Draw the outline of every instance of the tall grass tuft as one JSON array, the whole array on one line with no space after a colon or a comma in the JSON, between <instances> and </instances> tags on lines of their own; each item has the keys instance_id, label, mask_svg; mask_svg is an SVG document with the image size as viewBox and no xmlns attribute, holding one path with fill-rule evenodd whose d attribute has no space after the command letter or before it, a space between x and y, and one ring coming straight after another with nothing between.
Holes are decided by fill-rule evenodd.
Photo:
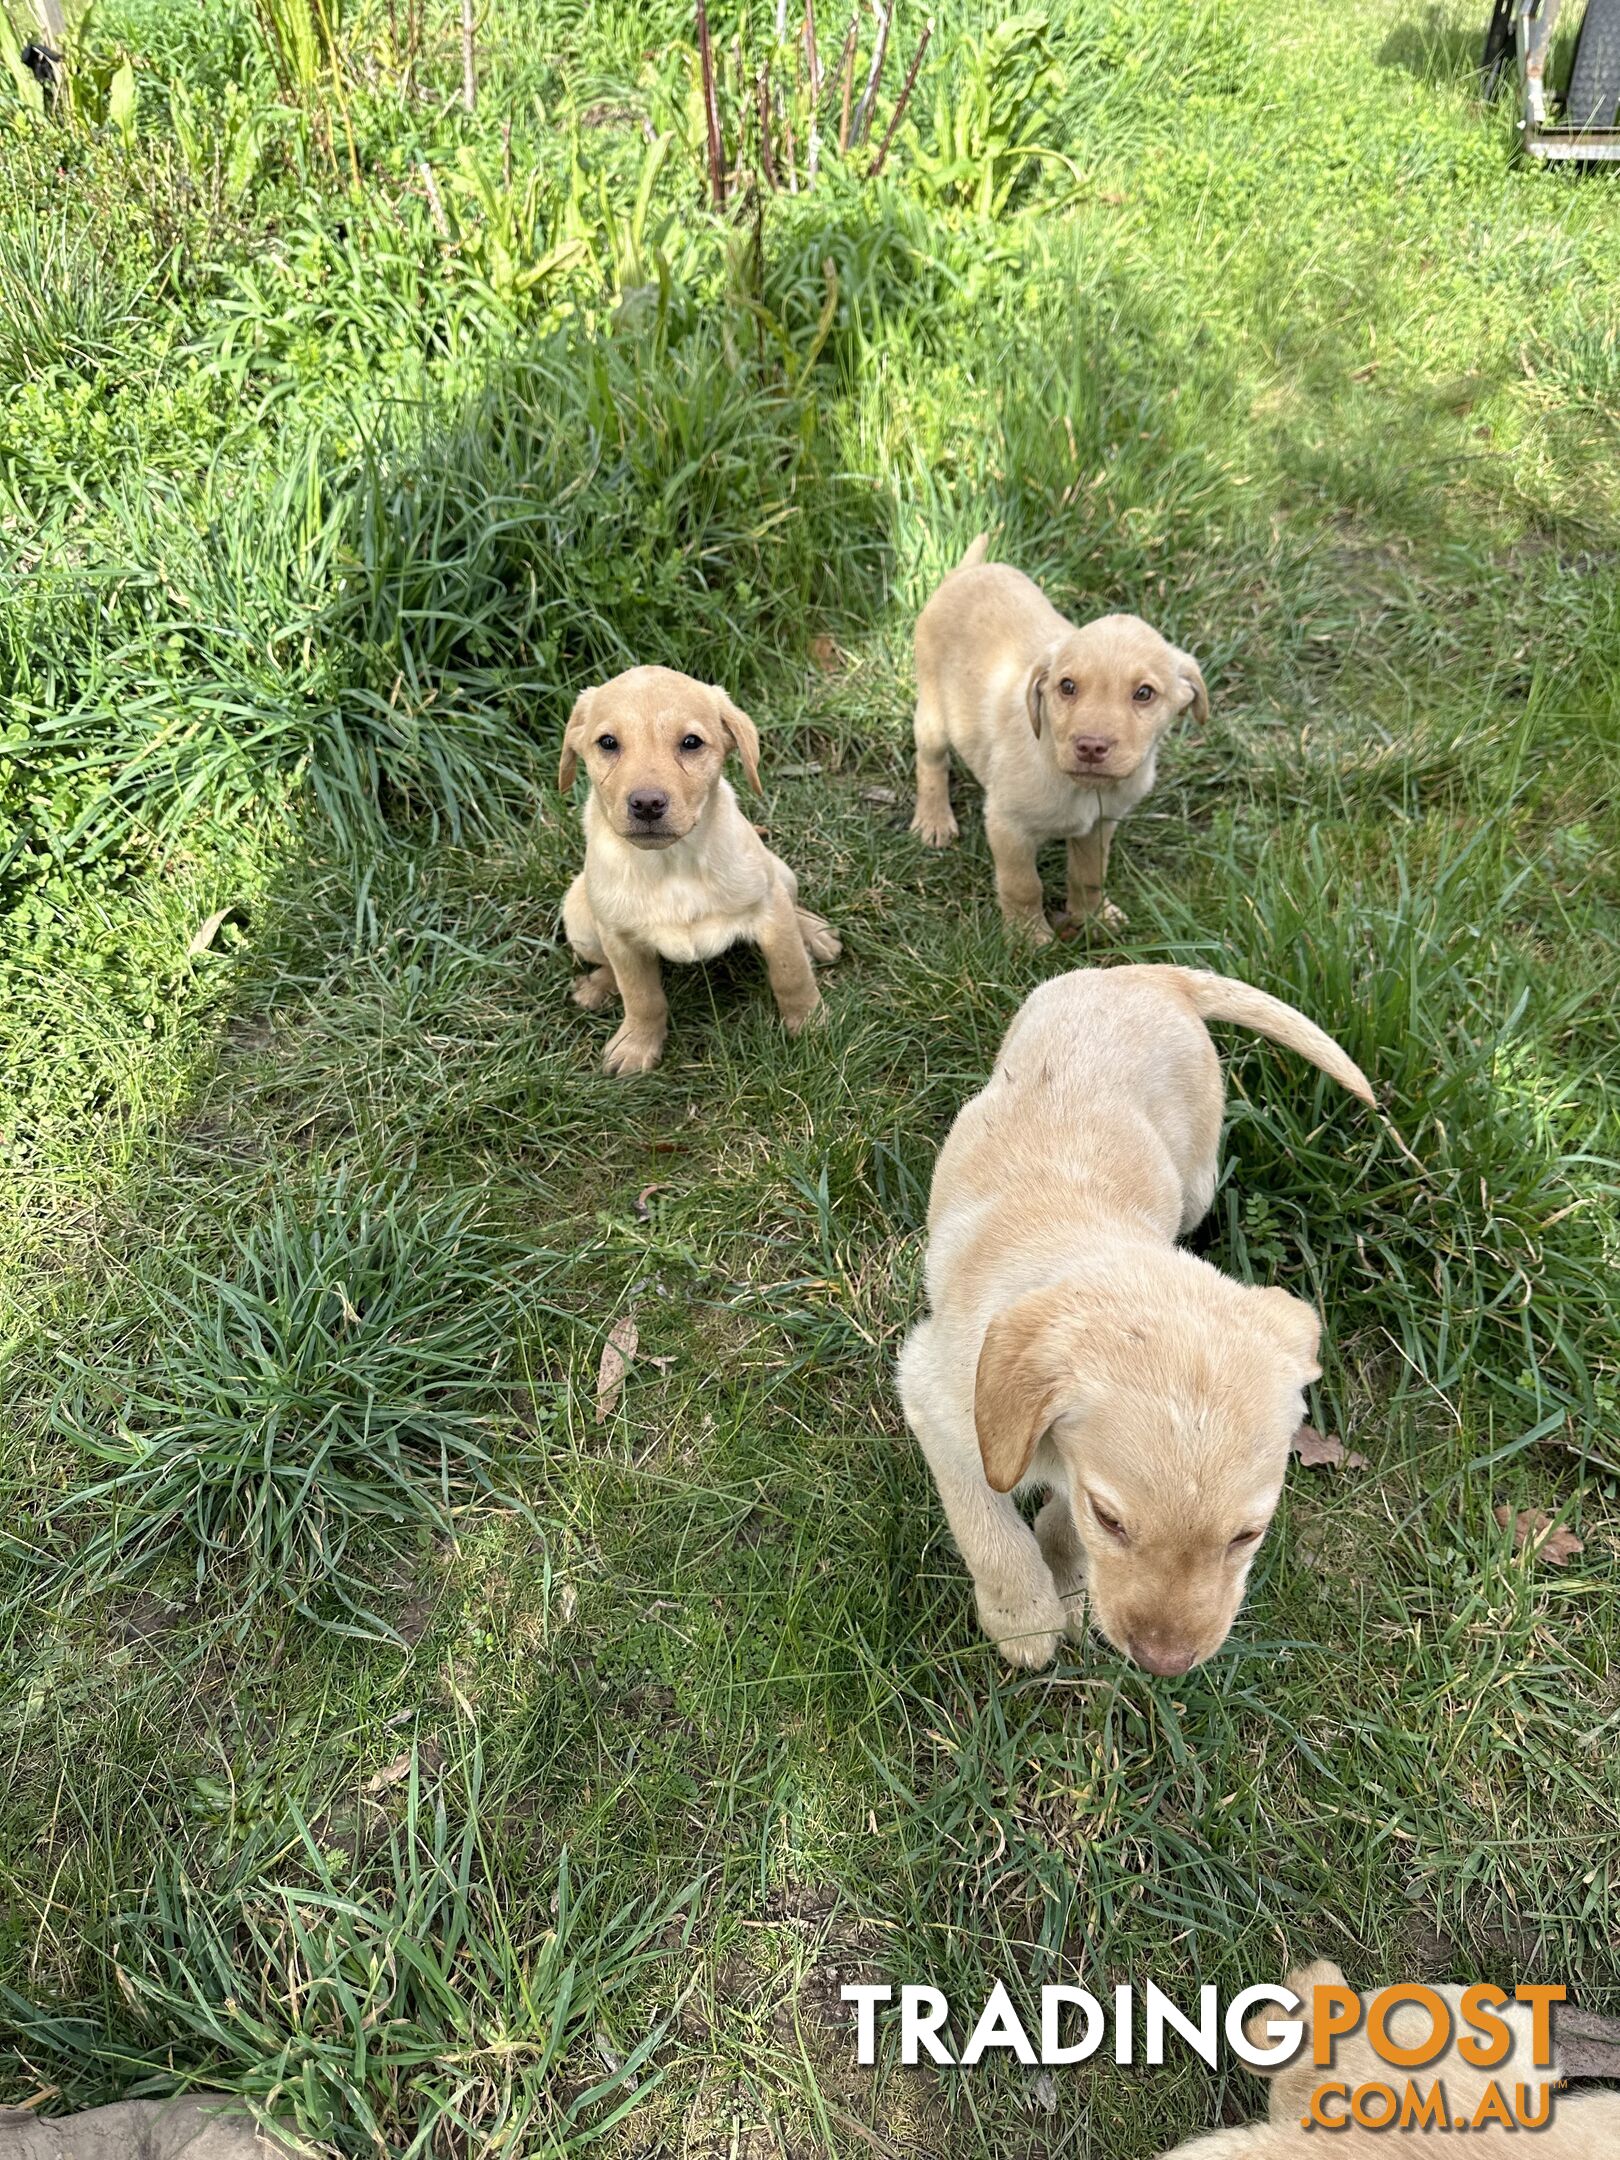
<instances>
[{"instance_id":1,"label":"tall grass tuft","mask_svg":"<svg viewBox=\"0 0 1620 2160\"><path fill-rule=\"evenodd\" d=\"M237 1853L222 1883L202 1879L179 1855L165 1852L139 1901L115 1919L106 1952L123 2006L120 2037L0 1992L11 2019L33 2047L118 2083L172 2089L179 2068L187 2081L244 2096L268 2118L335 2153L360 2156L574 2155L597 2143L658 2081L659 2022L609 2043L623 1996L652 1982L658 1960L685 1940L690 1890L615 1907L576 1877L565 1850L548 1885L503 1872L486 1826L499 1819L475 1734L439 1773L413 1741L399 1775L397 1814L353 1868L296 1812L273 1859L259 1844Z\"/></svg>"},{"instance_id":2,"label":"tall grass tuft","mask_svg":"<svg viewBox=\"0 0 1620 2160\"><path fill-rule=\"evenodd\" d=\"M140 317L144 280L130 268L114 263L83 228L76 230L62 217L49 222L19 217L0 222L0 389L51 378L63 373L93 373L116 363Z\"/></svg>"},{"instance_id":3,"label":"tall grass tuft","mask_svg":"<svg viewBox=\"0 0 1620 2160\"><path fill-rule=\"evenodd\" d=\"M416 1203L339 1178L312 1200L280 1192L259 1224L230 1231L218 1256L192 1246L174 1263L152 1254L137 1260L115 1312L59 1346L61 1378L49 1422L101 1474L59 1503L55 1527L90 1526L67 1565L90 1584L121 1582L166 1558L229 1587L239 1628L269 1599L335 1626L380 1629L360 1603L361 1574L349 1548L364 1529L392 1544L427 1530L451 1534L459 1508L499 1493L499 1428L489 1409L519 1289L513 1248L482 1221L471 1199Z\"/></svg>"}]
</instances>

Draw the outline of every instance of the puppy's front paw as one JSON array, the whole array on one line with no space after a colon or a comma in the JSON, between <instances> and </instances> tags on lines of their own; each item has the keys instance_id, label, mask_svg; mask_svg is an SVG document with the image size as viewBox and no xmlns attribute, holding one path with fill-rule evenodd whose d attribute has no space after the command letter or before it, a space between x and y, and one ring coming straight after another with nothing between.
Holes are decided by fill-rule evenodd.
<instances>
[{"instance_id":1,"label":"puppy's front paw","mask_svg":"<svg viewBox=\"0 0 1620 2160\"><path fill-rule=\"evenodd\" d=\"M1073 1637L1082 1639L1086 1630L1085 1598L1087 1567L1085 1551L1077 1532L1069 1505L1061 1495L1052 1494L1037 1514L1032 1528L1051 1573L1057 1593L1064 1606L1067 1631Z\"/></svg>"},{"instance_id":2,"label":"puppy's front paw","mask_svg":"<svg viewBox=\"0 0 1620 2160\"><path fill-rule=\"evenodd\" d=\"M1019 942L1037 948L1042 947L1054 941L1054 931L1043 913L1039 916L1029 917L1021 916L1005 918L1008 936Z\"/></svg>"},{"instance_id":3,"label":"puppy's front paw","mask_svg":"<svg viewBox=\"0 0 1620 2160\"><path fill-rule=\"evenodd\" d=\"M586 1012L596 1012L605 1008L616 994L616 985L610 969L599 968L576 978L572 985L570 994L573 1001Z\"/></svg>"},{"instance_id":4,"label":"puppy's front paw","mask_svg":"<svg viewBox=\"0 0 1620 2160\"><path fill-rule=\"evenodd\" d=\"M919 806L909 829L918 834L925 845L937 848L948 846L958 838L959 826L954 814L948 809L941 813L927 813Z\"/></svg>"},{"instance_id":5,"label":"puppy's front paw","mask_svg":"<svg viewBox=\"0 0 1620 2160\"><path fill-rule=\"evenodd\" d=\"M607 1073L616 1076L630 1076L652 1070L660 1060L664 1045L663 1032L651 1033L635 1027L627 1020L620 1027L607 1045L603 1062Z\"/></svg>"},{"instance_id":6,"label":"puppy's front paw","mask_svg":"<svg viewBox=\"0 0 1620 2160\"><path fill-rule=\"evenodd\" d=\"M1055 1596L1036 1596L1021 1602L1003 1602L980 1595L978 1599L979 1618L985 1633L995 1642L1001 1657L1012 1666L1033 1669L1044 1667L1054 1659L1068 1619L1062 1604Z\"/></svg>"}]
</instances>

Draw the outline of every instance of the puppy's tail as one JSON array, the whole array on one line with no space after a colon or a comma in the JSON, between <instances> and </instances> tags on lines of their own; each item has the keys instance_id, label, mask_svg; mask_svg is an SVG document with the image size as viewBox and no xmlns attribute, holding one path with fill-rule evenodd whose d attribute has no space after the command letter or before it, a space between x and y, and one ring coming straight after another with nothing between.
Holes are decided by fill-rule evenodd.
<instances>
[{"instance_id":1,"label":"puppy's tail","mask_svg":"<svg viewBox=\"0 0 1620 2160\"><path fill-rule=\"evenodd\" d=\"M981 532L971 543L956 568L961 570L976 566L984 562L988 554L989 534Z\"/></svg>"},{"instance_id":2,"label":"puppy's tail","mask_svg":"<svg viewBox=\"0 0 1620 2160\"><path fill-rule=\"evenodd\" d=\"M1295 1008L1246 983L1202 970L1166 969L1201 1018L1240 1024L1304 1057L1369 1106L1377 1107L1373 1091L1365 1075L1332 1038Z\"/></svg>"}]
</instances>

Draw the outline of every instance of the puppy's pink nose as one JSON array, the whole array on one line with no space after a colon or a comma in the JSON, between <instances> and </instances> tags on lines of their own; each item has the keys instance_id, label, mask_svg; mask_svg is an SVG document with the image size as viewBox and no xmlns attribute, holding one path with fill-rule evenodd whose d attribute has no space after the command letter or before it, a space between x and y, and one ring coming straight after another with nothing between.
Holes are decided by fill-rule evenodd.
<instances>
[{"instance_id":1,"label":"puppy's pink nose","mask_svg":"<svg viewBox=\"0 0 1620 2160\"><path fill-rule=\"evenodd\" d=\"M1144 1637L1132 1636L1128 1638L1129 1653L1134 1662L1150 1673L1159 1676L1178 1676L1190 1670L1196 1662L1196 1654L1192 1651Z\"/></svg>"},{"instance_id":2,"label":"puppy's pink nose","mask_svg":"<svg viewBox=\"0 0 1620 2160\"><path fill-rule=\"evenodd\" d=\"M652 791L636 791L628 796L628 806L632 816L638 820L650 823L658 821L666 814L669 804L668 794Z\"/></svg>"},{"instance_id":3,"label":"puppy's pink nose","mask_svg":"<svg viewBox=\"0 0 1620 2160\"><path fill-rule=\"evenodd\" d=\"M1102 762L1116 745L1114 739L1091 736L1080 736L1073 739L1072 748L1077 761L1082 764L1096 764Z\"/></svg>"}]
</instances>

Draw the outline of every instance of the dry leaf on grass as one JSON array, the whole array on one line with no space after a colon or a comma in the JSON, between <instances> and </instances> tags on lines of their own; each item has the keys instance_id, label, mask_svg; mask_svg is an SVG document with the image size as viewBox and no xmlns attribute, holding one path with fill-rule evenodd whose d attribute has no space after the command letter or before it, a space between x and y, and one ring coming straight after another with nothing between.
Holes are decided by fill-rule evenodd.
<instances>
[{"instance_id":1,"label":"dry leaf on grass","mask_svg":"<svg viewBox=\"0 0 1620 2160\"><path fill-rule=\"evenodd\" d=\"M1563 1566L1574 1556L1584 1552L1584 1542L1565 1525L1553 1526L1552 1518L1542 1510L1521 1510L1515 1515L1506 1504L1496 1506L1492 1513L1500 1527L1512 1529L1515 1550L1522 1550L1528 1546L1534 1556L1553 1566Z\"/></svg>"},{"instance_id":2,"label":"dry leaf on grass","mask_svg":"<svg viewBox=\"0 0 1620 2160\"><path fill-rule=\"evenodd\" d=\"M382 1768L369 1779L364 1789L368 1795L377 1795L406 1778L411 1768L412 1755L408 1752L400 1755L392 1762Z\"/></svg>"},{"instance_id":3,"label":"dry leaf on grass","mask_svg":"<svg viewBox=\"0 0 1620 2160\"><path fill-rule=\"evenodd\" d=\"M1301 1424L1290 1441L1290 1452L1306 1467L1334 1466L1349 1470L1368 1467L1368 1458L1358 1452L1346 1452L1342 1440L1334 1435L1324 1435L1308 1424Z\"/></svg>"},{"instance_id":4,"label":"dry leaf on grass","mask_svg":"<svg viewBox=\"0 0 1620 2160\"><path fill-rule=\"evenodd\" d=\"M435 1738L429 1737L413 1752L408 1750L380 1769L367 1781L364 1790L368 1796L376 1797L406 1779L410 1773L414 1759L424 1773L431 1775L443 1766L443 1749Z\"/></svg>"},{"instance_id":5,"label":"dry leaf on grass","mask_svg":"<svg viewBox=\"0 0 1620 2160\"><path fill-rule=\"evenodd\" d=\"M230 906L213 912L201 923L191 939L187 949L188 957L198 957L206 953L212 946L220 930L233 911Z\"/></svg>"},{"instance_id":6,"label":"dry leaf on grass","mask_svg":"<svg viewBox=\"0 0 1620 2160\"><path fill-rule=\"evenodd\" d=\"M603 1351L599 1369L595 1417L598 1424L606 1422L617 1407L622 1393L625 1374L636 1353L639 1332L633 1319L626 1315L614 1324Z\"/></svg>"},{"instance_id":7,"label":"dry leaf on grass","mask_svg":"<svg viewBox=\"0 0 1620 2160\"><path fill-rule=\"evenodd\" d=\"M845 663L845 656L834 638L824 633L811 638L809 642L810 655L817 668L825 674L835 674L841 671Z\"/></svg>"}]
</instances>

